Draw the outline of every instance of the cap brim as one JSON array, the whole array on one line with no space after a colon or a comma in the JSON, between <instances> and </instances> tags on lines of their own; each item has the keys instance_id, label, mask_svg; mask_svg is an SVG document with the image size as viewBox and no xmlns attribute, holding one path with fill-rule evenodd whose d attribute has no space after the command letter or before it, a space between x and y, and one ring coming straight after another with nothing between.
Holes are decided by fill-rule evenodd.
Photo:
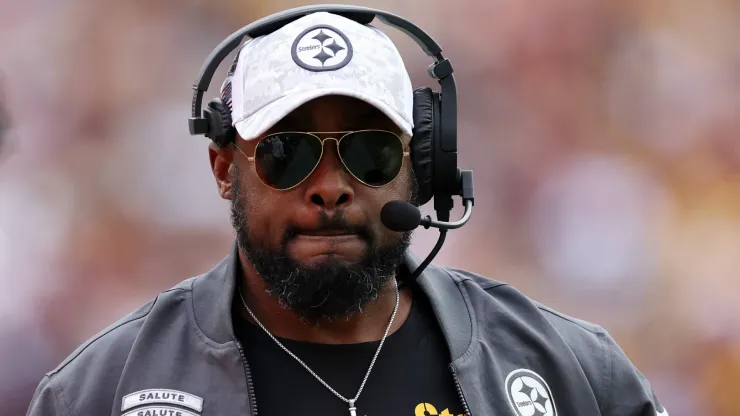
<instances>
[{"instance_id":1,"label":"cap brim","mask_svg":"<svg viewBox=\"0 0 740 416\"><path fill-rule=\"evenodd\" d=\"M316 98L331 95L338 95L352 97L366 102L375 107L386 115L401 129L403 133L411 137L413 126L390 107L375 97L355 91L344 89L315 89L286 95L274 101L243 120L236 122L234 126L241 137L246 140L252 140L259 137L285 117L300 106Z\"/></svg>"}]
</instances>

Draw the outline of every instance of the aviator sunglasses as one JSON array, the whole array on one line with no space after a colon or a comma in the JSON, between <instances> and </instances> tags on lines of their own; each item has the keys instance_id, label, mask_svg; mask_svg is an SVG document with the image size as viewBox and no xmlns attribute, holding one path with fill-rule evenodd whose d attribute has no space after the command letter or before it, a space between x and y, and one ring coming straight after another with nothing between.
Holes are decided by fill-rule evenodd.
<instances>
[{"instance_id":1,"label":"aviator sunglasses","mask_svg":"<svg viewBox=\"0 0 740 416\"><path fill-rule=\"evenodd\" d=\"M257 175L265 185L277 190L288 190L299 185L308 178L319 164L324 153L324 143L329 140L336 141L338 157L348 172L361 183L371 187L379 187L390 183L398 176L403 164L403 159L410 154L400 136L392 132L383 130L360 130L358 131L324 132L280 132L267 135L261 139L256 146L252 157L248 156L236 145L237 149L251 162L254 162ZM341 136L322 139L318 135L328 135Z\"/></svg>"}]
</instances>

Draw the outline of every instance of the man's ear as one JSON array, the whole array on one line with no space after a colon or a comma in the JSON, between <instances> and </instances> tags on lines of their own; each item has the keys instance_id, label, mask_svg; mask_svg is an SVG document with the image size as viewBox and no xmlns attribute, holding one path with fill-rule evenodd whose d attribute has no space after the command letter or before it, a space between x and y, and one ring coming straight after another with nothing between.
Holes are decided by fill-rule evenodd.
<instances>
[{"instance_id":1,"label":"man's ear","mask_svg":"<svg viewBox=\"0 0 740 416\"><path fill-rule=\"evenodd\" d=\"M230 200L232 199L232 177L231 175L233 167L233 151L228 147L220 147L211 141L208 149L210 162L213 174L216 181L219 194L223 199Z\"/></svg>"}]
</instances>

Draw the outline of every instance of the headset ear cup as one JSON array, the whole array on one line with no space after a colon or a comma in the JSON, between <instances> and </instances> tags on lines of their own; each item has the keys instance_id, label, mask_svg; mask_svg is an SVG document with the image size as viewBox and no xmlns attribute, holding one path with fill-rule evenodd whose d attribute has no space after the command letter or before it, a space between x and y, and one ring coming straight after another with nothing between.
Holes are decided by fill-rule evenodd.
<instances>
[{"instance_id":1,"label":"headset ear cup","mask_svg":"<svg viewBox=\"0 0 740 416\"><path fill-rule=\"evenodd\" d=\"M205 135L220 147L224 147L234 142L236 134L236 132L232 125L231 113L228 107L224 104L220 98L213 98L204 110L205 117L208 121L209 127L209 132Z\"/></svg>"},{"instance_id":2,"label":"headset ear cup","mask_svg":"<svg viewBox=\"0 0 740 416\"><path fill-rule=\"evenodd\" d=\"M414 122L413 137L411 143L411 155L412 165L418 186L418 193L417 202L419 206L423 205L429 201L433 195L433 169L434 165L433 160L435 125L435 107L434 93L431 88L425 87L414 90L414 97L413 112Z\"/></svg>"}]
</instances>

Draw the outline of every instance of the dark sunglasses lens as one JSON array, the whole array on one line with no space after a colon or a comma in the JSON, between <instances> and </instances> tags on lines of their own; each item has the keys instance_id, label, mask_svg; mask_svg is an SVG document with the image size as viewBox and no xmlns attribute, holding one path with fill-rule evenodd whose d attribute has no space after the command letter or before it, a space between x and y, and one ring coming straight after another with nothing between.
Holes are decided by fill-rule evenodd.
<instances>
[{"instance_id":1,"label":"dark sunglasses lens","mask_svg":"<svg viewBox=\"0 0 740 416\"><path fill-rule=\"evenodd\" d=\"M276 189L288 189L298 184L309 176L320 160L322 149L321 141L317 137L303 133L279 133L265 137L257 146L255 154L255 161L258 175L264 183Z\"/></svg>"},{"instance_id":2,"label":"dark sunglasses lens","mask_svg":"<svg viewBox=\"0 0 740 416\"><path fill-rule=\"evenodd\" d=\"M371 186L380 186L390 183L399 173L402 165L403 155L403 145L397 136L390 132L369 130L350 133L339 142L339 153L348 170L359 180Z\"/></svg>"}]
</instances>

